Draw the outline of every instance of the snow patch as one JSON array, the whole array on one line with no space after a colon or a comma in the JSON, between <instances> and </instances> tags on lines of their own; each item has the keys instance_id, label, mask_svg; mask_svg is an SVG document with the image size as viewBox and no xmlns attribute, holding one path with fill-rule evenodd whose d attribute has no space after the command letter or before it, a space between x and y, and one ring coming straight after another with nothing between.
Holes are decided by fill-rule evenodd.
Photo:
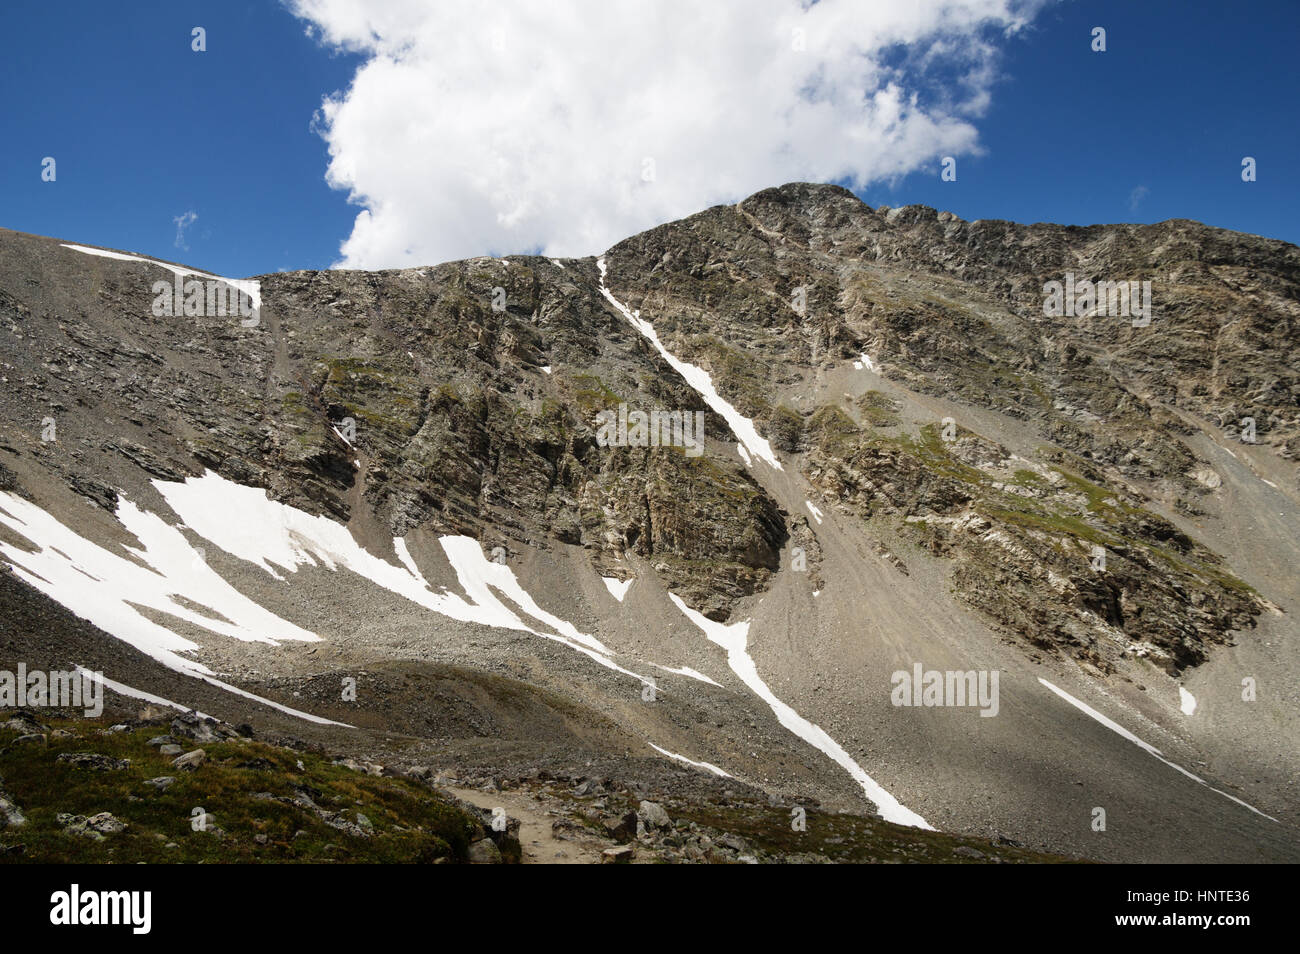
<instances>
[{"instance_id":1,"label":"snow patch","mask_svg":"<svg viewBox=\"0 0 1300 954\"><path fill-rule=\"evenodd\" d=\"M883 818L894 823L930 830L935 830L921 816L903 806L868 775L837 742L818 726L801 717L795 710L776 697L758 674L756 664L746 651L749 620L728 625L713 621L689 607L675 594L669 593L669 597L688 619L704 632L708 639L726 650L729 666L747 687L767 703L785 728L825 754L842 767L862 788L868 799L876 805Z\"/></svg>"},{"instance_id":2,"label":"snow patch","mask_svg":"<svg viewBox=\"0 0 1300 954\"><path fill-rule=\"evenodd\" d=\"M154 265L171 272L178 277L192 276L222 282L245 294L255 312L260 312L261 302L260 281L232 279L135 255L114 252L73 244L61 243L63 247L85 254L123 261L139 262Z\"/></svg>"},{"instance_id":3,"label":"snow patch","mask_svg":"<svg viewBox=\"0 0 1300 954\"><path fill-rule=\"evenodd\" d=\"M169 504L192 530L230 553L261 567L277 579L284 579L272 566L294 573L300 565L323 566L333 571L346 569L410 601L454 620L526 632L565 644L607 668L646 683L647 679L612 662L612 652L594 637L578 631L572 624L542 609L524 589L508 566L488 560L477 541L467 536L446 536L438 539L468 600L445 589L435 593L412 559L403 537L393 540L401 568L363 549L344 525L268 499L264 490L236 484L211 471L182 483L152 482ZM497 598L499 592L523 612L553 631L549 633L527 623Z\"/></svg>"},{"instance_id":4,"label":"snow patch","mask_svg":"<svg viewBox=\"0 0 1300 954\"><path fill-rule=\"evenodd\" d=\"M343 725L293 710L215 679L211 670L188 656L202 647L144 616L140 608L162 613L212 633L247 642L319 641L321 637L276 615L242 594L208 565L201 548L194 548L179 529L119 496L117 519L141 543L122 556L83 538L37 506L11 493L0 492L0 525L33 542L33 552L0 541L0 554L20 578L87 620L173 670L288 713L322 723ZM647 684L649 679L617 665L602 642L538 606L507 567L489 561L473 538L450 536L439 541L468 600L445 589L435 593L418 569L403 539L393 540L400 567L363 550L345 526L268 499L264 490L241 486L210 472L179 484L155 479L153 484L189 530L227 552L260 568L279 581L302 565L350 571L425 608L457 620L528 632L573 648L603 666ZM497 597L498 593L542 626L528 624Z\"/></svg>"},{"instance_id":5,"label":"snow patch","mask_svg":"<svg viewBox=\"0 0 1300 954\"><path fill-rule=\"evenodd\" d=\"M612 596L621 603L623 601L628 590L634 581L633 577L625 581L610 577L602 577L602 580Z\"/></svg>"},{"instance_id":6,"label":"snow patch","mask_svg":"<svg viewBox=\"0 0 1300 954\"><path fill-rule=\"evenodd\" d=\"M742 415L718 393L709 375L704 369L680 360L673 356L660 341L652 323L641 319L638 312L633 312L613 295L605 285L606 264L603 256L597 260L600 277L600 292L656 349L664 358L704 399L707 404L723 418L753 456L761 459L777 470L783 469L768 441L760 436L753 422Z\"/></svg>"},{"instance_id":7,"label":"snow patch","mask_svg":"<svg viewBox=\"0 0 1300 954\"><path fill-rule=\"evenodd\" d=\"M1046 680L1040 677L1038 681L1054 693L1084 713L1170 767L1189 778L1253 812L1276 822L1275 818L1269 816L1243 801L1210 785L1204 780L1164 757L1160 750L1142 740L1124 728Z\"/></svg>"},{"instance_id":8,"label":"snow patch","mask_svg":"<svg viewBox=\"0 0 1300 954\"><path fill-rule=\"evenodd\" d=\"M1180 708L1183 714L1190 716L1194 714L1197 706L1197 702L1193 695L1183 687L1179 686Z\"/></svg>"},{"instance_id":9,"label":"snow patch","mask_svg":"<svg viewBox=\"0 0 1300 954\"><path fill-rule=\"evenodd\" d=\"M212 718L199 711L156 695L130 687L94 672L80 665L75 665L75 671L86 678L98 679L104 687L122 696L176 709L185 712L194 711L199 718Z\"/></svg>"},{"instance_id":10,"label":"snow patch","mask_svg":"<svg viewBox=\"0 0 1300 954\"><path fill-rule=\"evenodd\" d=\"M721 688L721 685L707 676L688 667L668 667L652 663L651 664L664 671L684 676Z\"/></svg>"},{"instance_id":11,"label":"snow patch","mask_svg":"<svg viewBox=\"0 0 1300 954\"><path fill-rule=\"evenodd\" d=\"M812 515L818 525L822 523L823 514L809 499L805 501L806 506Z\"/></svg>"},{"instance_id":12,"label":"snow patch","mask_svg":"<svg viewBox=\"0 0 1300 954\"><path fill-rule=\"evenodd\" d=\"M208 566L203 557L178 530L119 496L117 518L139 541L143 549L124 547L141 562L114 553L83 538L36 505L10 493L0 493L0 523L38 547L33 553L0 542L0 552L19 577L74 612L165 665L191 675L212 674L207 668L181 655L200 648L196 644L147 619L135 607L161 612L214 633L247 642L276 643L281 640L318 641L320 637L279 617L244 596ZM208 607L209 613L196 612L187 603Z\"/></svg>"},{"instance_id":13,"label":"snow patch","mask_svg":"<svg viewBox=\"0 0 1300 954\"><path fill-rule=\"evenodd\" d=\"M668 751L652 743L647 743L654 749L661 754L677 761L699 768L705 769L721 777L728 778L733 778L733 776L716 766L706 762L698 762L677 754Z\"/></svg>"},{"instance_id":14,"label":"snow patch","mask_svg":"<svg viewBox=\"0 0 1300 954\"><path fill-rule=\"evenodd\" d=\"M117 516L122 525L135 536L143 548L123 548L142 562L123 557L81 537L38 506L9 493L0 493L0 523L37 546L33 553L0 542L0 553L19 578L95 625L172 670L294 716L321 724L349 726L299 711L218 680L209 668L185 656L201 647L147 618L137 607L161 612L213 633L244 641L276 644L281 640L319 641L319 637L275 615L243 595L208 566L201 551L194 549L178 530L119 496ZM208 614L192 610L188 603L208 608Z\"/></svg>"}]
</instances>

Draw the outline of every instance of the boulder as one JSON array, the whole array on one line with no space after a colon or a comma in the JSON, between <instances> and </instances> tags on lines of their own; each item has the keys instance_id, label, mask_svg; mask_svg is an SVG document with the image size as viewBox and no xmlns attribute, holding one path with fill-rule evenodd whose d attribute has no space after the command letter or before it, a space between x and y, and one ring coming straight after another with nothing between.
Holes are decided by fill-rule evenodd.
<instances>
[{"instance_id":1,"label":"boulder","mask_svg":"<svg viewBox=\"0 0 1300 954\"><path fill-rule=\"evenodd\" d=\"M502 864L502 857L500 851L495 843L489 838L483 838L471 843L468 850L468 861L472 864Z\"/></svg>"},{"instance_id":2,"label":"boulder","mask_svg":"<svg viewBox=\"0 0 1300 954\"><path fill-rule=\"evenodd\" d=\"M666 829L672 827L672 821L665 809L656 802L642 800L639 805L637 813L647 829Z\"/></svg>"},{"instance_id":3,"label":"boulder","mask_svg":"<svg viewBox=\"0 0 1300 954\"><path fill-rule=\"evenodd\" d=\"M206 752L202 749L197 749L180 756L173 760L173 766L178 769L193 771L206 762Z\"/></svg>"},{"instance_id":4,"label":"boulder","mask_svg":"<svg viewBox=\"0 0 1300 954\"><path fill-rule=\"evenodd\" d=\"M84 836L101 842L108 835L120 833L126 830L127 825L108 812L101 812L89 817L64 813L57 814L56 820L68 834Z\"/></svg>"},{"instance_id":5,"label":"boulder","mask_svg":"<svg viewBox=\"0 0 1300 954\"><path fill-rule=\"evenodd\" d=\"M124 770L130 767L130 760L121 760L97 753L82 752L62 753L56 757L56 761L72 765L77 768L98 771L113 771Z\"/></svg>"},{"instance_id":6,"label":"boulder","mask_svg":"<svg viewBox=\"0 0 1300 954\"><path fill-rule=\"evenodd\" d=\"M201 717L191 711L173 720L171 724L171 736L178 738L187 738L201 743L218 741L223 737L218 730L218 723L214 720Z\"/></svg>"}]
</instances>

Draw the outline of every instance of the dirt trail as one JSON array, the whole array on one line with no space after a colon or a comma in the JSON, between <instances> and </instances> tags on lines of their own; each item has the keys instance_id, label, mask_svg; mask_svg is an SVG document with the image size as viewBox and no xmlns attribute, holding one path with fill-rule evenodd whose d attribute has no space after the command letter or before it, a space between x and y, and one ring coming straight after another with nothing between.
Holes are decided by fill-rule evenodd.
<instances>
[{"instance_id":1,"label":"dirt trail","mask_svg":"<svg viewBox=\"0 0 1300 954\"><path fill-rule=\"evenodd\" d=\"M477 789L455 788L447 787L448 791L467 802L487 810L503 808L507 816L520 822L519 836L523 853L522 864L601 864L601 851L610 846L580 828L565 829L561 836L552 829L552 824L561 814L546 808L537 797L521 792L485 792Z\"/></svg>"}]
</instances>

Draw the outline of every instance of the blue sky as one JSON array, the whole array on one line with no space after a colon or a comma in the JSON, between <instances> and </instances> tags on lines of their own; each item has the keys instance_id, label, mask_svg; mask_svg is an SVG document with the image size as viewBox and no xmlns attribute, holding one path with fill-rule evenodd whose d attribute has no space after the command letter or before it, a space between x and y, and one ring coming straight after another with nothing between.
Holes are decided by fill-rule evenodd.
<instances>
[{"instance_id":1,"label":"blue sky","mask_svg":"<svg viewBox=\"0 0 1300 954\"><path fill-rule=\"evenodd\" d=\"M8 3L0 15L3 108L0 119L0 227L139 252L238 277L293 268L325 268L338 261L359 209L325 181L329 147L312 120L324 96L347 89L365 56L340 53L305 35L304 24L276 0L141 0L129 3ZM901 178L872 183L858 193L871 205L921 203L973 217L1069 223L1150 222L1182 217L1295 242L1300 236L1296 157L1300 155L1295 44L1300 35L1300 3L1286 0L1234 3L1144 1L1049 4L1016 36L996 39L998 78L987 88L992 100L983 115L971 118L983 155L958 155L957 182L940 182L938 154ZM546 231L480 241L472 230L454 247L467 253L528 251L546 242ZM1258 160L1258 182L1242 183L1240 160L1249 154ZM1090 29L1107 28L1107 52L1090 51ZM191 51L191 27L207 29L207 52ZM57 161L57 181L42 182L41 161L48 155ZM175 219L188 211L196 214L178 247ZM403 166L417 175L424 157L407 148ZM454 139L427 145L454 156ZM694 179L707 179L714 169L690 169ZM341 133L337 142L345 152L355 143ZM456 192L455 179L430 186ZM720 194L697 207L740 197ZM385 197L388 207L402 202L401 192ZM547 148L545 137L530 147L535 154Z\"/></svg>"},{"instance_id":2,"label":"blue sky","mask_svg":"<svg viewBox=\"0 0 1300 954\"><path fill-rule=\"evenodd\" d=\"M978 125L986 155L959 160L957 182L944 183L931 175L910 175L894 188L868 188L861 196L871 205L918 203L948 209L966 219L989 218L1084 225L1102 222L1155 222L1178 217L1294 242L1300 241L1300 76L1296 45L1300 40L1300 1L1244 0L1232 4L1207 0L1120 0L1116 2L1065 3L1044 10L1025 36L1006 43L990 112ZM1087 43L1092 26L1105 24L1108 51L1094 54ZM1240 173L1243 155L1257 159L1257 181L1243 184Z\"/></svg>"}]
</instances>

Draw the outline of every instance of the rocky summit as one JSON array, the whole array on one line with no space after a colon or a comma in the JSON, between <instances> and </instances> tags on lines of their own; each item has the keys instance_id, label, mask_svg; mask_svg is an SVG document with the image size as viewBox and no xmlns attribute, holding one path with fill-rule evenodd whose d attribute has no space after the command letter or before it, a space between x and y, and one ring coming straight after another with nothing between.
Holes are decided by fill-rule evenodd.
<instances>
[{"instance_id":1,"label":"rocky summit","mask_svg":"<svg viewBox=\"0 0 1300 954\"><path fill-rule=\"evenodd\" d=\"M56 760L48 724L90 706L58 696L81 673L103 691L101 715L143 738L162 717L195 710L264 738L278 804L305 814L269 840L222 826L247 861L268 845L292 859L293 828L345 817L302 802L290 751L442 792L479 833L420 848L427 860L630 861L1039 860L1300 861L1300 655L1295 618L1300 608L1300 248L1186 221L1081 227L966 220L927 207L871 208L841 187L791 183L636 235L589 259L480 258L400 271L290 271L235 281L176 264L0 229L0 671L51 674L35 702L32 682L0 678L0 703L29 712L0 757L10 778L19 741L65 774L133 753L146 774L193 780L227 765L160 762L141 741L96 752L75 727ZM122 808L83 797L56 809L96 836L96 852L129 834L94 819ZM7 818L43 818L35 788L0 793ZM27 855L60 857L55 824ZM23 826L0 826L0 850L18 853ZM254 748L234 740L216 747L229 763ZM372 837L350 810L348 838Z\"/></svg>"}]
</instances>

